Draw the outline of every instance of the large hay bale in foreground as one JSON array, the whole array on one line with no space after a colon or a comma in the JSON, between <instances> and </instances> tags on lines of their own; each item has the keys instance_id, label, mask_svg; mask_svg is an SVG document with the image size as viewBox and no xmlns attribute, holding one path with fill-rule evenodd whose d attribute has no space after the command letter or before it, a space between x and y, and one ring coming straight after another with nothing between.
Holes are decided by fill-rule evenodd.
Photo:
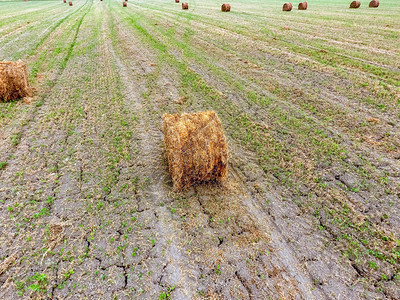
<instances>
[{"instance_id":1,"label":"large hay bale in foreground","mask_svg":"<svg viewBox=\"0 0 400 300\"><path fill-rule=\"evenodd\" d=\"M216 180L218 181L223 179L227 176L228 150L226 139L222 125L217 115L214 111L206 111L206 112L175 114L164 114L163 119L163 124L164 140L169 168L175 190L179 190L204 181Z\"/></svg>"},{"instance_id":2,"label":"large hay bale in foreground","mask_svg":"<svg viewBox=\"0 0 400 300\"><path fill-rule=\"evenodd\" d=\"M289 1L289 3L285 3L283 6L283 9L281 10L286 11L291 11L292 9L292 5Z\"/></svg>"},{"instance_id":3,"label":"large hay bale in foreground","mask_svg":"<svg viewBox=\"0 0 400 300\"><path fill-rule=\"evenodd\" d=\"M361 6L361 2L359 1L352 1L350 5L350 8L359 8Z\"/></svg>"},{"instance_id":4,"label":"large hay bale in foreground","mask_svg":"<svg viewBox=\"0 0 400 300\"><path fill-rule=\"evenodd\" d=\"M307 5L308 7L307 2L301 2L300 4L299 2L298 9L299 10L307 10Z\"/></svg>"},{"instance_id":5,"label":"large hay bale in foreground","mask_svg":"<svg viewBox=\"0 0 400 300\"><path fill-rule=\"evenodd\" d=\"M222 4L221 9L222 12L230 12L231 7L230 4L229 4L225 3L227 4Z\"/></svg>"},{"instance_id":6,"label":"large hay bale in foreground","mask_svg":"<svg viewBox=\"0 0 400 300\"><path fill-rule=\"evenodd\" d=\"M187 10L188 8L188 3L187 2L183 2L182 4L182 8L183 10Z\"/></svg>"},{"instance_id":7,"label":"large hay bale in foreground","mask_svg":"<svg viewBox=\"0 0 400 300\"><path fill-rule=\"evenodd\" d=\"M369 7L371 8L375 8L379 7L379 1L377 0L373 0L369 3Z\"/></svg>"},{"instance_id":8,"label":"large hay bale in foreground","mask_svg":"<svg viewBox=\"0 0 400 300\"><path fill-rule=\"evenodd\" d=\"M10 62L4 61L0 62L0 101L8 101L25 97L32 96L32 90L29 85L29 81L26 66L24 62L20 60L14 62Z\"/></svg>"}]
</instances>

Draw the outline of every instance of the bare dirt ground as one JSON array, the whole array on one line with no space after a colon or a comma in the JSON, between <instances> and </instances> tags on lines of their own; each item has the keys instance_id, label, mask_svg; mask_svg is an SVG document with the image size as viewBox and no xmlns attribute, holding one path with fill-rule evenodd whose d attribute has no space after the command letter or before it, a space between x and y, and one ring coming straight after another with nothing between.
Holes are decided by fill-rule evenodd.
<instances>
[{"instance_id":1,"label":"bare dirt ground","mask_svg":"<svg viewBox=\"0 0 400 300\"><path fill-rule=\"evenodd\" d=\"M118 1L78 0L71 8L59 1L0 2L0 60L24 59L27 63L36 97L0 105L0 299L69 299L400 299L400 110L400 4L387 0L377 9L349 10L347 1L318 1L306 11L281 12L282 3L253 1L231 3L232 12L220 13L220 3L211 0L189 2L189 11L180 11L180 4L157 1L129 1L127 9ZM161 114L209 109L217 111L225 128L230 150L229 176L226 182L201 184L179 193L173 191L164 152Z\"/></svg>"}]
</instances>

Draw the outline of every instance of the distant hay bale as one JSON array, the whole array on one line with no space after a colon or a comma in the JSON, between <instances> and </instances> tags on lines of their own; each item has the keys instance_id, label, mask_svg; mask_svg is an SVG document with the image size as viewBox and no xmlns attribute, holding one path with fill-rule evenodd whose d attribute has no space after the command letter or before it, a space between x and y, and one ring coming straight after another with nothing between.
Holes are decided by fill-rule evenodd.
<instances>
[{"instance_id":1,"label":"distant hay bale","mask_svg":"<svg viewBox=\"0 0 400 300\"><path fill-rule=\"evenodd\" d=\"M183 2L182 4L182 8L183 10L187 10L188 8L188 3L187 2Z\"/></svg>"},{"instance_id":2,"label":"distant hay bale","mask_svg":"<svg viewBox=\"0 0 400 300\"><path fill-rule=\"evenodd\" d=\"M222 4L221 9L222 12L230 12L231 7L230 4L229 4L225 3L227 4Z\"/></svg>"},{"instance_id":3,"label":"distant hay bale","mask_svg":"<svg viewBox=\"0 0 400 300\"><path fill-rule=\"evenodd\" d=\"M298 9L299 10L307 10L307 2L301 2L300 4L299 2Z\"/></svg>"},{"instance_id":4,"label":"distant hay bale","mask_svg":"<svg viewBox=\"0 0 400 300\"><path fill-rule=\"evenodd\" d=\"M25 97L32 97L32 89L30 88L26 66L24 62L20 60L14 62L10 62L4 61L0 62L0 101L8 101Z\"/></svg>"},{"instance_id":5,"label":"distant hay bale","mask_svg":"<svg viewBox=\"0 0 400 300\"><path fill-rule=\"evenodd\" d=\"M73 5L72 1L69 1L69 6L73 6Z\"/></svg>"},{"instance_id":6,"label":"distant hay bale","mask_svg":"<svg viewBox=\"0 0 400 300\"><path fill-rule=\"evenodd\" d=\"M373 0L369 3L369 7L371 8L375 8L379 7L379 1L377 0Z\"/></svg>"},{"instance_id":7,"label":"distant hay bale","mask_svg":"<svg viewBox=\"0 0 400 300\"><path fill-rule=\"evenodd\" d=\"M283 6L283 9L281 10L286 11L291 11L293 6L292 5L290 2L289 3L285 3Z\"/></svg>"},{"instance_id":8,"label":"distant hay bale","mask_svg":"<svg viewBox=\"0 0 400 300\"><path fill-rule=\"evenodd\" d=\"M123 4L123 7L127 7L127 2L125 1L121 4Z\"/></svg>"},{"instance_id":9,"label":"distant hay bale","mask_svg":"<svg viewBox=\"0 0 400 300\"><path fill-rule=\"evenodd\" d=\"M175 190L180 190L199 182L214 180L219 181L227 177L228 149L226 139L222 125L217 115L214 111L206 111L206 112L175 114L163 114L163 124L164 140L169 168Z\"/></svg>"},{"instance_id":10,"label":"distant hay bale","mask_svg":"<svg viewBox=\"0 0 400 300\"><path fill-rule=\"evenodd\" d=\"M181 1L179 0L175 0L175 3L179 3Z\"/></svg>"},{"instance_id":11,"label":"distant hay bale","mask_svg":"<svg viewBox=\"0 0 400 300\"><path fill-rule=\"evenodd\" d=\"M352 3L351 1L350 8L359 8L361 6L361 2L359 1L353 1Z\"/></svg>"}]
</instances>

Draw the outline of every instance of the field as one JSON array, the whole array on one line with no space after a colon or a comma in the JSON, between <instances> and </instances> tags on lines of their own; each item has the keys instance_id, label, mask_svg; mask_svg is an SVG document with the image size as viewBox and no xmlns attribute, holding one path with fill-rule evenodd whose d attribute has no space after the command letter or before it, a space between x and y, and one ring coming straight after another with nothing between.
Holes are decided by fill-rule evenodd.
<instances>
[{"instance_id":1,"label":"field","mask_svg":"<svg viewBox=\"0 0 400 300\"><path fill-rule=\"evenodd\" d=\"M370 9L366 0L359 9L349 10L350 0L309 0L307 11L298 11L296 2L292 12L282 12L283 1L233 0L229 14L220 12L222 2L211 0L189 0L189 10L185 11L172 0L129 0L126 8L117 0L73 0L72 8L61 1L0 1L0 60L25 60L35 97L0 104L0 299L99 299L400 299L400 1L382 0L379 9ZM229 175L226 182L200 184L182 192L174 192L165 157L161 118L164 113L195 112L214 109L221 119L229 145Z\"/></svg>"}]
</instances>

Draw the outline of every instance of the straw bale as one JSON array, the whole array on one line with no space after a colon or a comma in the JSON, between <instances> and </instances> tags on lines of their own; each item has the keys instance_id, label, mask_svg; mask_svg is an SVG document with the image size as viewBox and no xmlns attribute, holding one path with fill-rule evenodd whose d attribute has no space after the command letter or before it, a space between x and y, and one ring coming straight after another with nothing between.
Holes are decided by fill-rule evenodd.
<instances>
[{"instance_id":1,"label":"straw bale","mask_svg":"<svg viewBox=\"0 0 400 300\"><path fill-rule=\"evenodd\" d=\"M217 115L214 111L206 111L206 112L175 114L165 114L163 117L163 124L164 140L169 168L175 190L180 190L200 182L213 180L220 181L227 177L228 149L226 139L222 125Z\"/></svg>"},{"instance_id":2,"label":"straw bale","mask_svg":"<svg viewBox=\"0 0 400 300\"><path fill-rule=\"evenodd\" d=\"M298 9L299 10L307 10L307 5L308 7L307 2L301 2L300 4L299 2Z\"/></svg>"},{"instance_id":3,"label":"straw bale","mask_svg":"<svg viewBox=\"0 0 400 300\"><path fill-rule=\"evenodd\" d=\"M371 8L375 8L379 7L379 1L377 0L373 0L369 3L369 7Z\"/></svg>"},{"instance_id":4,"label":"straw bale","mask_svg":"<svg viewBox=\"0 0 400 300\"><path fill-rule=\"evenodd\" d=\"M14 62L10 61L4 61L0 62L0 101L8 101L25 97L32 97L32 89L30 88L26 66L24 62L20 60Z\"/></svg>"},{"instance_id":5,"label":"straw bale","mask_svg":"<svg viewBox=\"0 0 400 300\"><path fill-rule=\"evenodd\" d=\"M289 2L290 3L286 3L283 5L283 9L281 10L286 11L291 11L293 7L291 3Z\"/></svg>"},{"instance_id":6,"label":"straw bale","mask_svg":"<svg viewBox=\"0 0 400 300\"><path fill-rule=\"evenodd\" d=\"M350 8L359 8L361 6L361 2L359 1L352 1L350 5Z\"/></svg>"},{"instance_id":7,"label":"straw bale","mask_svg":"<svg viewBox=\"0 0 400 300\"><path fill-rule=\"evenodd\" d=\"M229 4L225 3L227 4L222 4L221 9L222 12L230 12L231 7L230 4Z\"/></svg>"}]
</instances>

